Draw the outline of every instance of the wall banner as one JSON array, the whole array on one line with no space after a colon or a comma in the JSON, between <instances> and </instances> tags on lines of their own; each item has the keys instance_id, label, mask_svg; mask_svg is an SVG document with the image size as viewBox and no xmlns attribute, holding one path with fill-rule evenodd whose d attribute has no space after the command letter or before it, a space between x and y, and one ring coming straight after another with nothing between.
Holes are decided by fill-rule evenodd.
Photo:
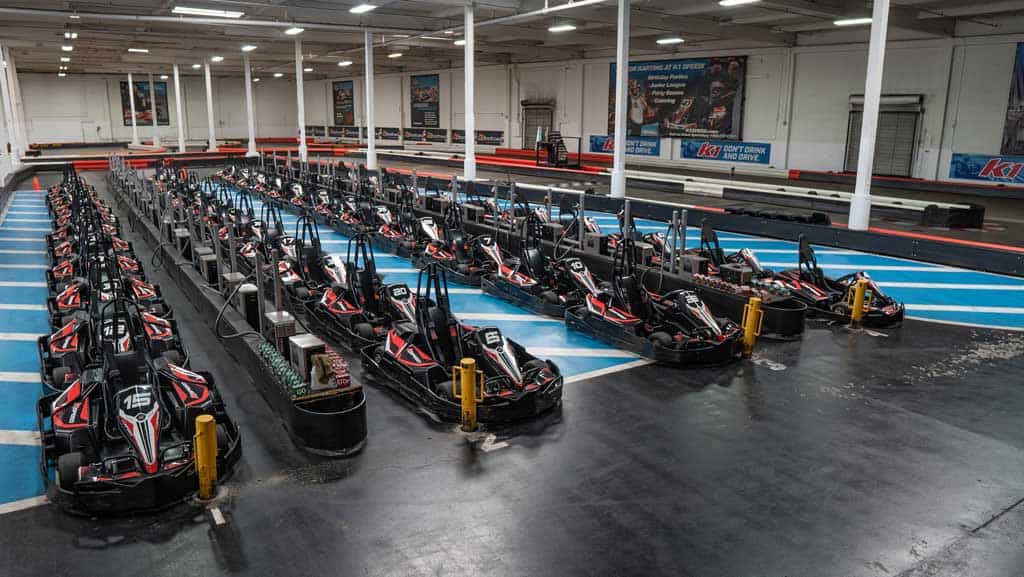
<instances>
[{"instance_id":1,"label":"wall banner","mask_svg":"<svg viewBox=\"0 0 1024 577\"><path fill-rule=\"evenodd\" d=\"M447 143L448 129L412 128L405 128L403 132L404 140L413 142Z\"/></svg>"},{"instance_id":2,"label":"wall banner","mask_svg":"<svg viewBox=\"0 0 1024 577\"><path fill-rule=\"evenodd\" d=\"M412 126L417 128L424 127L439 127L439 75L432 75L410 76L410 89Z\"/></svg>"},{"instance_id":3,"label":"wall banner","mask_svg":"<svg viewBox=\"0 0 1024 577\"><path fill-rule=\"evenodd\" d=\"M375 127L376 140L394 140L396 141L401 139L401 131L399 128L381 127ZM362 127L361 133L363 139L367 139L367 127Z\"/></svg>"},{"instance_id":4,"label":"wall banner","mask_svg":"<svg viewBox=\"0 0 1024 577\"><path fill-rule=\"evenodd\" d=\"M476 145L493 146L502 146L504 139L504 131L476 130ZM461 129L456 130L452 130L452 144L465 144L465 131Z\"/></svg>"},{"instance_id":5,"label":"wall banner","mask_svg":"<svg viewBox=\"0 0 1024 577\"><path fill-rule=\"evenodd\" d=\"M322 125L306 125L305 130L307 137L325 137L327 134L326 127Z\"/></svg>"},{"instance_id":6,"label":"wall banner","mask_svg":"<svg viewBox=\"0 0 1024 577\"><path fill-rule=\"evenodd\" d=\"M333 82L333 108L334 120L333 124L336 126L352 126L355 124L354 117L354 95L353 80Z\"/></svg>"},{"instance_id":7,"label":"wall banner","mask_svg":"<svg viewBox=\"0 0 1024 577\"><path fill-rule=\"evenodd\" d=\"M153 114L150 100L149 81L134 81L136 126L152 125ZM167 96L167 82L154 82L156 104L157 124L165 126L169 126L169 110ZM131 106L127 81L120 81L120 87L123 122L124 126L132 126Z\"/></svg>"},{"instance_id":8,"label":"wall banner","mask_svg":"<svg viewBox=\"0 0 1024 577\"><path fill-rule=\"evenodd\" d=\"M710 140L682 140L681 145L681 157L685 159L710 160L738 163L745 163L767 165L771 163L771 143L762 143Z\"/></svg>"},{"instance_id":9,"label":"wall banner","mask_svg":"<svg viewBox=\"0 0 1024 577\"><path fill-rule=\"evenodd\" d=\"M626 141L626 154L631 155L635 155L656 157L660 156L660 145L661 139L658 137L628 137ZM591 135L589 141L589 151L593 153L601 153L614 154L614 137L605 135Z\"/></svg>"},{"instance_id":10,"label":"wall banner","mask_svg":"<svg viewBox=\"0 0 1024 577\"><path fill-rule=\"evenodd\" d=\"M952 157L949 176L952 178L976 180L1004 184L1024 184L1024 156L1000 156L954 153Z\"/></svg>"},{"instance_id":11,"label":"wall banner","mask_svg":"<svg viewBox=\"0 0 1024 577\"><path fill-rule=\"evenodd\" d=\"M626 109L628 118L627 136L657 136L740 140L747 57L743 56L725 57L633 62L629 64L627 91L629 98ZM609 93L609 134L614 133L614 120L616 67L613 62L610 66Z\"/></svg>"}]
</instances>

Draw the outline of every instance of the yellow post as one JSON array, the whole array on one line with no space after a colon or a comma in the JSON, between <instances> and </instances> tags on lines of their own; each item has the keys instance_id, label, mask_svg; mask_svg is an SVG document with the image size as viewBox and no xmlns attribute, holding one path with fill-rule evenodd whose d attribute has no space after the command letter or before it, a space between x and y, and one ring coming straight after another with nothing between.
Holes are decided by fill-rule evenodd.
<instances>
[{"instance_id":1,"label":"yellow post","mask_svg":"<svg viewBox=\"0 0 1024 577\"><path fill-rule=\"evenodd\" d=\"M855 284L855 289L853 301L851 308L851 325L856 328L859 328L864 314L865 305L865 297L868 281L865 279L858 279Z\"/></svg>"},{"instance_id":2,"label":"yellow post","mask_svg":"<svg viewBox=\"0 0 1024 577\"><path fill-rule=\"evenodd\" d=\"M477 405L476 384L475 380L477 375L476 370L475 360L471 358L463 358L460 363L461 404L462 414L462 430L468 432L475 431L477 427Z\"/></svg>"},{"instance_id":3,"label":"yellow post","mask_svg":"<svg viewBox=\"0 0 1024 577\"><path fill-rule=\"evenodd\" d=\"M742 322L744 334L743 337L743 351L745 356L751 356L756 341L756 337L760 335L763 315L761 308L762 300L758 297L751 297L745 306Z\"/></svg>"},{"instance_id":4,"label":"yellow post","mask_svg":"<svg viewBox=\"0 0 1024 577\"><path fill-rule=\"evenodd\" d=\"M206 414L196 416L195 427L195 434L193 444L193 451L199 482L199 498L205 500L212 499L214 486L217 478L217 456L218 450L217 445L216 424L213 416Z\"/></svg>"}]
</instances>

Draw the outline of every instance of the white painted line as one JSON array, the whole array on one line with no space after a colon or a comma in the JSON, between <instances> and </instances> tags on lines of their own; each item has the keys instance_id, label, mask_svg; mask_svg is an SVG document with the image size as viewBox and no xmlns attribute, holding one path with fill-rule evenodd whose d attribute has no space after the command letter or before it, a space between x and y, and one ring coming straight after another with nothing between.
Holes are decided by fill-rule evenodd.
<instances>
[{"instance_id":1,"label":"white painted line","mask_svg":"<svg viewBox=\"0 0 1024 577\"><path fill-rule=\"evenodd\" d=\"M448 291L451 294L455 294L478 295L483 294L482 289L470 288L449 288Z\"/></svg>"},{"instance_id":2,"label":"white painted line","mask_svg":"<svg viewBox=\"0 0 1024 577\"><path fill-rule=\"evenodd\" d=\"M39 232L48 233L53 232L52 228L46 227L16 227L0 226L0 231L8 231L31 232Z\"/></svg>"},{"instance_id":3,"label":"white painted line","mask_svg":"<svg viewBox=\"0 0 1024 577\"><path fill-rule=\"evenodd\" d=\"M35 431L17 430L0 430L0 444L5 445L36 446L41 444L39 432Z\"/></svg>"},{"instance_id":4,"label":"white painted line","mask_svg":"<svg viewBox=\"0 0 1024 577\"><path fill-rule=\"evenodd\" d=\"M42 264L0 264L0 269L40 269L45 270L50 268L49 266Z\"/></svg>"},{"instance_id":5,"label":"white painted line","mask_svg":"<svg viewBox=\"0 0 1024 577\"><path fill-rule=\"evenodd\" d=\"M625 358L638 358L638 355L630 352L617 349L589 348L571 348L549 347L529 347L529 352L537 356L563 356L586 357Z\"/></svg>"},{"instance_id":6,"label":"white painted line","mask_svg":"<svg viewBox=\"0 0 1024 577\"><path fill-rule=\"evenodd\" d=\"M925 322L968 327L1010 331L1019 332L1024 332L1024 327L1004 326L962 322L913 316L908 315L904 318Z\"/></svg>"},{"instance_id":7,"label":"white painted line","mask_svg":"<svg viewBox=\"0 0 1024 577\"><path fill-rule=\"evenodd\" d=\"M226 524L226 520L218 506L210 509L214 524L218 526Z\"/></svg>"},{"instance_id":8,"label":"white painted line","mask_svg":"<svg viewBox=\"0 0 1024 577\"><path fill-rule=\"evenodd\" d=\"M948 273L957 272L971 272L939 266L941 265L927 266L880 265L850 264L852 265L830 264L819 264L819 268L827 270L865 270L869 272L886 270L891 271L934 272ZM796 268L796 263L790 262L762 262L761 265L769 267L785 267Z\"/></svg>"},{"instance_id":9,"label":"white painted line","mask_svg":"<svg viewBox=\"0 0 1024 577\"><path fill-rule=\"evenodd\" d=\"M52 221L49 219L43 219L21 218L8 218L3 221L6 222L18 222L41 223L48 223Z\"/></svg>"},{"instance_id":10,"label":"white painted line","mask_svg":"<svg viewBox=\"0 0 1024 577\"><path fill-rule=\"evenodd\" d=\"M23 333L14 333L0 332L0 341L30 341L35 342L43 334Z\"/></svg>"},{"instance_id":11,"label":"white painted line","mask_svg":"<svg viewBox=\"0 0 1024 577\"><path fill-rule=\"evenodd\" d=\"M1000 307L982 306L960 305L910 304L905 304L906 310L921 311L954 312L989 313L1004 314L1024 314L1024 307Z\"/></svg>"},{"instance_id":12,"label":"white painted line","mask_svg":"<svg viewBox=\"0 0 1024 577\"><path fill-rule=\"evenodd\" d=\"M46 288L47 286L46 282L23 281L0 281L0 287L7 287L30 288Z\"/></svg>"},{"instance_id":13,"label":"white painted line","mask_svg":"<svg viewBox=\"0 0 1024 577\"><path fill-rule=\"evenodd\" d=\"M419 274L420 270L410 266L409 268L377 268L377 273L414 273Z\"/></svg>"},{"instance_id":14,"label":"white painted line","mask_svg":"<svg viewBox=\"0 0 1024 577\"><path fill-rule=\"evenodd\" d=\"M37 372L22 372L0 371L0 381L11 382L40 383L40 374Z\"/></svg>"},{"instance_id":15,"label":"white painted line","mask_svg":"<svg viewBox=\"0 0 1024 577\"><path fill-rule=\"evenodd\" d=\"M655 361L648 359L639 359L634 361L620 364L613 366L577 374L565 378L563 383L567 384L581 381L622 371L655 363Z\"/></svg>"},{"instance_id":16,"label":"white painted line","mask_svg":"<svg viewBox=\"0 0 1024 577\"><path fill-rule=\"evenodd\" d=\"M24 215L38 215L49 216L50 213L47 211L28 211L16 210L12 210L7 213L9 215L13 214ZM45 222L51 222L48 218Z\"/></svg>"},{"instance_id":17,"label":"white painted line","mask_svg":"<svg viewBox=\"0 0 1024 577\"><path fill-rule=\"evenodd\" d=\"M1007 284L980 284L958 283L930 283L908 282L876 282L880 287L887 288L914 288L948 290L979 290L1002 291L1024 291L1024 284L1017 285Z\"/></svg>"},{"instance_id":18,"label":"white painted line","mask_svg":"<svg viewBox=\"0 0 1024 577\"><path fill-rule=\"evenodd\" d=\"M0 242L18 242L41 243L39 244L45 243L45 238L17 237L8 237L0 236Z\"/></svg>"},{"instance_id":19,"label":"white painted line","mask_svg":"<svg viewBox=\"0 0 1024 577\"><path fill-rule=\"evenodd\" d=\"M39 250L32 250L10 249L0 249L0 254L14 254L37 255L45 255L47 251Z\"/></svg>"},{"instance_id":20,"label":"white painted line","mask_svg":"<svg viewBox=\"0 0 1024 577\"><path fill-rule=\"evenodd\" d=\"M45 495L32 497L6 503L0 504L0 515L20 511L45 504L49 501Z\"/></svg>"},{"instance_id":21,"label":"white painted line","mask_svg":"<svg viewBox=\"0 0 1024 577\"><path fill-rule=\"evenodd\" d=\"M0 310L25 311L47 311L48 309L45 305L37 304L14 304L0 303Z\"/></svg>"},{"instance_id":22,"label":"white painted line","mask_svg":"<svg viewBox=\"0 0 1024 577\"><path fill-rule=\"evenodd\" d=\"M461 320L504 322L504 321L515 322L517 321L526 322L562 323L563 319L558 319L536 315L526 314L507 314L485 313L466 313L456 312L455 316Z\"/></svg>"}]
</instances>

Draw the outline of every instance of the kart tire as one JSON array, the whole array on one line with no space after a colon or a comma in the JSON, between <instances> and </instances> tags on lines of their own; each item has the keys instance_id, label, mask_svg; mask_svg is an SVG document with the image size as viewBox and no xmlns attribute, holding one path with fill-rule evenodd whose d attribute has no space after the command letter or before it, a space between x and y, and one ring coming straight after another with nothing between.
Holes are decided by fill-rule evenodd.
<instances>
[{"instance_id":1,"label":"kart tire","mask_svg":"<svg viewBox=\"0 0 1024 577\"><path fill-rule=\"evenodd\" d=\"M451 401L455 399L452 394L452 381L446 380L435 384L435 393L443 399Z\"/></svg>"},{"instance_id":2,"label":"kart tire","mask_svg":"<svg viewBox=\"0 0 1024 577\"><path fill-rule=\"evenodd\" d=\"M56 474L56 480L59 488L68 491L72 490L74 485L78 480L78 469L82 466L83 460L83 454L80 452L70 452L59 456L57 461Z\"/></svg>"},{"instance_id":3,"label":"kart tire","mask_svg":"<svg viewBox=\"0 0 1024 577\"><path fill-rule=\"evenodd\" d=\"M354 328L357 335L361 338L368 340L373 340L374 336L373 328L371 324L363 322L364 323L357 323Z\"/></svg>"},{"instance_id":4,"label":"kart tire","mask_svg":"<svg viewBox=\"0 0 1024 577\"><path fill-rule=\"evenodd\" d=\"M540 359L532 359L524 364L521 371L524 375L531 372L535 370L547 368L547 363Z\"/></svg>"},{"instance_id":5,"label":"kart tire","mask_svg":"<svg viewBox=\"0 0 1024 577\"><path fill-rule=\"evenodd\" d=\"M559 304L560 302L559 296L555 292L550 290L542 291L541 296L544 301L551 304Z\"/></svg>"},{"instance_id":6,"label":"kart tire","mask_svg":"<svg viewBox=\"0 0 1024 577\"><path fill-rule=\"evenodd\" d=\"M835 303L830 308L831 312L841 316L846 316L852 314L845 303Z\"/></svg>"},{"instance_id":7,"label":"kart tire","mask_svg":"<svg viewBox=\"0 0 1024 577\"><path fill-rule=\"evenodd\" d=\"M69 367L63 366L57 366L52 370L51 375L54 387L59 388L63 387L65 382L65 378L70 372Z\"/></svg>"},{"instance_id":8,"label":"kart tire","mask_svg":"<svg viewBox=\"0 0 1024 577\"><path fill-rule=\"evenodd\" d=\"M218 449L218 453L223 454L225 453L230 444L230 437L226 427L222 424L217 424L215 429Z\"/></svg>"},{"instance_id":9,"label":"kart tire","mask_svg":"<svg viewBox=\"0 0 1024 577\"><path fill-rule=\"evenodd\" d=\"M296 286L294 290L295 290L295 296L299 299L304 301L309 299L309 289L304 286Z\"/></svg>"},{"instance_id":10,"label":"kart tire","mask_svg":"<svg viewBox=\"0 0 1024 577\"><path fill-rule=\"evenodd\" d=\"M179 351L175 350L168 350L161 353L161 355L168 363L173 364L177 366L183 366L183 360L181 355Z\"/></svg>"},{"instance_id":11,"label":"kart tire","mask_svg":"<svg viewBox=\"0 0 1024 577\"><path fill-rule=\"evenodd\" d=\"M659 331L653 333L648 337L650 341L657 345L668 348L671 348L673 344L672 336L667 333L668 332Z\"/></svg>"},{"instance_id":12,"label":"kart tire","mask_svg":"<svg viewBox=\"0 0 1024 577\"><path fill-rule=\"evenodd\" d=\"M457 264L456 269L460 274L468 274L469 272L469 265L468 265L464 263L461 263Z\"/></svg>"}]
</instances>

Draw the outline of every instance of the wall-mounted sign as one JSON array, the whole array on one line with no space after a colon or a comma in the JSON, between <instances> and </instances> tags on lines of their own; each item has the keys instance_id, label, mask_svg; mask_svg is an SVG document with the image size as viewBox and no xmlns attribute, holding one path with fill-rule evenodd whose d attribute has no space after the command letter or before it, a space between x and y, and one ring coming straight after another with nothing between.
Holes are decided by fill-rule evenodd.
<instances>
[{"instance_id":1,"label":"wall-mounted sign","mask_svg":"<svg viewBox=\"0 0 1024 577\"><path fill-rule=\"evenodd\" d=\"M660 156L660 145L661 139L658 137L627 137L626 142L626 154L631 155L649 156L656 157ZM601 153L614 154L614 138L606 135L591 135L589 140L590 144L589 149L591 153Z\"/></svg>"},{"instance_id":2,"label":"wall-mounted sign","mask_svg":"<svg viewBox=\"0 0 1024 577\"><path fill-rule=\"evenodd\" d=\"M401 139L401 131L399 128L383 127L375 127L376 140L394 140L396 141ZM362 138L367 139L367 127L362 127Z\"/></svg>"},{"instance_id":3,"label":"wall-mounted sign","mask_svg":"<svg viewBox=\"0 0 1024 577\"><path fill-rule=\"evenodd\" d=\"M410 76L410 90L412 126L417 128L426 127L439 127L439 75L432 75Z\"/></svg>"},{"instance_id":4,"label":"wall-mounted sign","mask_svg":"<svg viewBox=\"0 0 1024 577\"><path fill-rule=\"evenodd\" d=\"M738 163L744 163L768 165L771 159L771 144L765 143L742 142L717 140L682 140L681 145L681 157L686 159L709 160Z\"/></svg>"},{"instance_id":5,"label":"wall-mounted sign","mask_svg":"<svg viewBox=\"0 0 1024 577\"><path fill-rule=\"evenodd\" d=\"M333 124L336 126L351 126L355 124L354 117L354 94L353 81L350 80L346 81L338 81L333 83L333 106L334 120Z\"/></svg>"},{"instance_id":6,"label":"wall-mounted sign","mask_svg":"<svg viewBox=\"0 0 1024 577\"><path fill-rule=\"evenodd\" d=\"M135 115L136 125L152 125L153 115L153 108L150 101L150 86L148 81L133 81L135 98ZM169 112L167 96L167 82L154 82L157 120L158 125L169 126ZM132 122L131 106L127 81L120 81L121 102L124 126L131 126Z\"/></svg>"},{"instance_id":7,"label":"wall-mounted sign","mask_svg":"<svg viewBox=\"0 0 1024 577\"><path fill-rule=\"evenodd\" d=\"M999 156L953 153L949 176L952 178L985 181L994 183L1017 184L1024 184L1024 156Z\"/></svg>"},{"instance_id":8,"label":"wall-mounted sign","mask_svg":"<svg viewBox=\"0 0 1024 577\"><path fill-rule=\"evenodd\" d=\"M405 128L403 131L404 140L412 142L421 142L446 143L448 136L448 129L414 128Z\"/></svg>"},{"instance_id":9,"label":"wall-mounted sign","mask_svg":"<svg viewBox=\"0 0 1024 577\"><path fill-rule=\"evenodd\" d=\"M475 141L477 145L492 146L501 146L504 141L504 135L503 131L484 130L477 130ZM457 130L452 130L452 144L465 144L465 130L459 129Z\"/></svg>"},{"instance_id":10,"label":"wall-mounted sign","mask_svg":"<svg viewBox=\"0 0 1024 577\"><path fill-rule=\"evenodd\" d=\"M321 125L308 125L305 127L306 137L322 137L327 136L326 127Z\"/></svg>"}]
</instances>

